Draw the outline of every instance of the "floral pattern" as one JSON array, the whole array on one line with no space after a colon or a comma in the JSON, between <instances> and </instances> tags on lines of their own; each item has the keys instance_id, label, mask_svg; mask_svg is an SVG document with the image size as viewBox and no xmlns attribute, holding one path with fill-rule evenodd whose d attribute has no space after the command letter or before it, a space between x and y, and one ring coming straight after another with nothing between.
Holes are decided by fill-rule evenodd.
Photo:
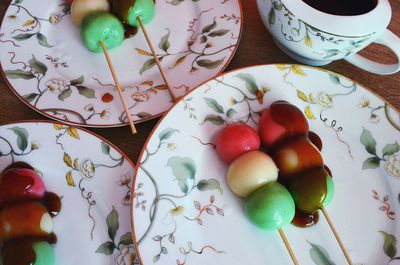
<instances>
[{"instance_id":1,"label":"floral pattern","mask_svg":"<svg viewBox=\"0 0 400 265\"><path fill-rule=\"evenodd\" d=\"M361 36L342 36L323 31L313 26L312 26L300 19L295 17L293 13L279 0L264 0L269 11L266 15L266 22L273 31L281 34L283 40L300 45L306 49L314 49L312 53L321 60L333 60L342 58L354 53L361 49L365 44L370 42L375 35L375 32ZM315 42L324 44L317 51Z\"/></svg>"},{"instance_id":2,"label":"floral pattern","mask_svg":"<svg viewBox=\"0 0 400 265\"><path fill-rule=\"evenodd\" d=\"M241 121L255 127L263 109L276 100L286 100L303 110L308 119L311 130L318 133L322 140L324 160L332 171L338 197L326 208L345 242L354 253L358 253L354 260L355 264L386 264L388 254L391 259L396 258L396 252L388 247L383 252L379 232L383 229L394 236L399 236L394 219L397 215L399 186L397 176L400 158L398 147L399 132L383 114L379 123L371 123L369 113L359 105L361 96L368 97L372 106L385 104L380 99L360 85L335 73L299 65L270 65L246 68L217 77L201 86L182 99L166 116L156 128L143 150L134 183L135 191L133 214L133 233L137 241L138 257L141 264L242 264L246 263L261 264L268 262L275 264L289 264L290 260L277 233L265 233L252 225L244 216L242 201L231 193L225 181L226 166L217 156L215 150L215 137L219 130L228 124ZM326 265L345 264L345 259L326 223L321 221L314 228L316 233L307 233L307 241L303 238L306 231L290 226L283 228L294 250L309 246L309 251L295 251L299 261L306 264ZM370 243L361 245L352 239L363 236L374 238ZM241 242L246 242L248 254L243 254ZM225 239L233 232L239 241ZM348 186L359 188L349 192Z\"/></svg>"},{"instance_id":3,"label":"floral pattern","mask_svg":"<svg viewBox=\"0 0 400 265\"><path fill-rule=\"evenodd\" d=\"M128 124L127 115L120 103L117 91L103 55L87 52L80 41L78 29L71 26L70 6L61 0L56 4L49 0L42 2L39 6L32 0L13 0L6 13L0 33L0 40L2 47L0 54L0 61L11 87L24 102L48 117L71 124L104 127L109 127ZM155 45L157 55L164 69L174 94L178 97L185 94L202 82L214 76L226 67L237 46L242 25L242 18L239 0L221 1L208 0L194 1L178 1L175 5L167 0L157 2L157 15L153 22L146 26ZM137 36L127 40L118 48L109 52L124 90L124 97L133 120L139 122L156 117L167 110L173 104L166 86L159 73L146 42L141 40L140 31ZM190 14L183 16L170 16L171 13ZM186 31L181 31L182 25L186 25Z\"/></svg>"},{"instance_id":4,"label":"floral pattern","mask_svg":"<svg viewBox=\"0 0 400 265\"><path fill-rule=\"evenodd\" d=\"M99 265L107 261L106 256L111 256L114 265L132 265L136 257L132 235L130 231L129 210L132 178L134 171L134 166L126 157L110 143L86 131L63 124L48 122L23 122L14 124L0 125L0 171L13 162L23 161L32 165L41 175L47 188L57 193L62 199L62 211L58 217L55 232L58 238L58 242L55 246L55 252L58 258L57 264L74 264L78 261L87 264L94 262ZM105 227L109 228L105 231L101 230ZM90 148L81 148L85 146L90 146Z\"/></svg>"}]
</instances>

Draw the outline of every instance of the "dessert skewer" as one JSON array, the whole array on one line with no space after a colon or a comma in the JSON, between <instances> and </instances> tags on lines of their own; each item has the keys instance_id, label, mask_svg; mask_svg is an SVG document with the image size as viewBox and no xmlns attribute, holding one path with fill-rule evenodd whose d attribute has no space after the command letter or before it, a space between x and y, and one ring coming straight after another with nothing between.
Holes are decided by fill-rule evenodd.
<instances>
[{"instance_id":1,"label":"dessert skewer","mask_svg":"<svg viewBox=\"0 0 400 265\"><path fill-rule=\"evenodd\" d=\"M75 25L80 27L82 39L86 47L93 52L103 52L105 56L116 87L120 99L126 114L133 134L136 134L137 132L128 107L124 99L121 87L114 67L111 59L108 53L108 49L114 48L120 45L123 41L125 37L125 31L123 23L127 26L136 28L140 27L144 34L146 41L150 48L152 55L168 90L171 98L175 102L176 98L172 91L168 81L146 30L144 24L149 22L153 19L155 12L155 6L153 0L123 1L91 0L75 0L72 4L71 13L72 19Z\"/></svg>"},{"instance_id":2,"label":"dessert skewer","mask_svg":"<svg viewBox=\"0 0 400 265\"><path fill-rule=\"evenodd\" d=\"M249 219L259 228L269 231L278 231L281 238L292 260L294 265L299 264L295 255L284 233L282 228L288 224L293 220L295 213L295 203L289 191L284 186L277 182L278 176L278 169L270 156L258 150L260 147L260 139L255 130L247 125L238 123L230 125L223 129L217 136L216 150L222 160L229 165L226 178L229 188L238 196L245 199L244 204L244 210Z\"/></svg>"},{"instance_id":3,"label":"dessert skewer","mask_svg":"<svg viewBox=\"0 0 400 265\"><path fill-rule=\"evenodd\" d=\"M297 207L301 212L313 214L320 210L323 214L339 245L349 265L353 265L351 258L345 246L331 220L325 208L333 200L334 188L334 184L330 175L324 168L323 160L320 151L308 138L309 130L308 123L302 112L294 106L286 102L275 102L262 115L259 126L261 139L265 147L269 149L275 162L280 171L279 181L285 185L292 195ZM282 132L280 134L272 133L274 130Z\"/></svg>"},{"instance_id":4,"label":"dessert skewer","mask_svg":"<svg viewBox=\"0 0 400 265\"><path fill-rule=\"evenodd\" d=\"M100 41L100 44L102 48L109 67L111 73L120 99L127 116L131 129L133 135L137 133L137 131L132 118L128 107L124 99L123 92L121 87L116 73L109 55L105 44L104 41Z\"/></svg>"},{"instance_id":5,"label":"dessert skewer","mask_svg":"<svg viewBox=\"0 0 400 265\"><path fill-rule=\"evenodd\" d=\"M278 231L282 240L283 241L285 246L291 257L294 265L299 265L298 261L290 245L290 244L287 239L282 229L280 228Z\"/></svg>"},{"instance_id":6,"label":"dessert skewer","mask_svg":"<svg viewBox=\"0 0 400 265\"><path fill-rule=\"evenodd\" d=\"M119 1L113 0L111 10L115 14L126 24L134 27L141 28L148 46L149 46L151 53L160 73L161 76L168 90L170 96L174 103L177 99L173 92L159 59L146 29L145 24L149 23L153 19L155 15L155 5L153 0L139 0L133 1L133 6L131 1Z\"/></svg>"},{"instance_id":7,"label":"dessert skewer","mask_svg":"<svg viewBox=\"0 0 400 265\"><path fill-rule=\"evenodd\" d=\"M139 23L145 37L147 43L151 51L151 53L154 59L156 64L168 90L170 96L174 103L177 99L173 92L171 87L166 76L157 55L156 54L154 47L149 36L148 35L147 31L141 18L138 15L137 19Z\"/></svg>"},{"instance_id":8,"label":"dessert skewer","mask_svg":"<svg viewBox=\"0 0 400 265\"><path fill-rule=\"evenodd\" d=\"M335 237L346 259L349 265L353 265L353 263L350 255L346 247L341 238L329 216L329 215L326 210L325 207L321 207L321 211L323 214Z\"/></svg>"}]
</instances>

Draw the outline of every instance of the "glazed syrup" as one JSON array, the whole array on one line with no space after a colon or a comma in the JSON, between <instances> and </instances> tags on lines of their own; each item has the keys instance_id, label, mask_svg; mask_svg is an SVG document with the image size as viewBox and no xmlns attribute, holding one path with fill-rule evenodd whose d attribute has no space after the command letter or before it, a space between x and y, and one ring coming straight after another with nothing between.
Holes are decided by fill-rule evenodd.
<instances>
[{"instance_id":1,"label":"glazed syrup","mask_svg":"<svg viewBox=\"0 0 400 265\"><path fill-rule=\"evenodd\" d=\"M319 219L319 214L318 212L310 213L312 214L306 213L305 213L297 209L296 208L295 216L293 220L292 219L292 224L298 227L302 227L302 228L311 226L317 223Z\"/></svg>"},{"instance_id":2,"label":"glazed syrup","mask_svg":"<svg viewBox=\"0 0 400 265\"><path fill-rule=\"evenodd\" d=\"M315 133L311 131L309 131L308 135L308 139L317 147L319 151L321 151L323 146L321 138Z\"/></svg>"},{"instance_id":3,"label":"glazed syrup","mask_svg":"<svg viewBox=\"0 0 400 265\"><path fill-rule=\"evenodd\" d=\"M309 227L318 223L319 219L319 215L318 211L313 213L306 213L301 211L296 208L295 216L293 220L292 219L292 224L298 227L303 227L301 228ZM323 144L321 139L318 134L314 133L316 132L309 131L308 135L308 139L317 147L320 152L323 148ZM332 173L328 166L324 165L324 170L328 173L330 177L332 177Z\"/></svg>"}]
</instances>

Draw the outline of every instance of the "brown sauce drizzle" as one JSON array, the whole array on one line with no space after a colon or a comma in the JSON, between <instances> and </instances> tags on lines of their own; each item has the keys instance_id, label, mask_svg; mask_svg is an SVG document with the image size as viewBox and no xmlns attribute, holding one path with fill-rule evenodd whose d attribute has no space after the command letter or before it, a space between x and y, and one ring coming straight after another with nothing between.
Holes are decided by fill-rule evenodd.
<instances>
[{"instance_id":1,"label":"brown sauce drizzle","mask_svg":"<svg viewBox=\"0 0 400 265\"><path fill-rule=\"evenodd\" d=\"M311 131L309 131L308 136L309 140L317 147L319 151L321 151L323 146L321 138L315 133Z\"/></svg>"},{"instance_id":2,"label":"brown sauce drizzle","mask_svg":"<svg viewBox=\"0 0 400 265\"><path fill-rule=\"evenodd\" d=\"M293 220L292 219L292 224L298 227L302 227L302 228L311 226L317 223L319 219L319 214L318 212L310 213L312 214L306 213L305 213L297 209L296 208L295 216Z\"/></svg>"}]
</instances>

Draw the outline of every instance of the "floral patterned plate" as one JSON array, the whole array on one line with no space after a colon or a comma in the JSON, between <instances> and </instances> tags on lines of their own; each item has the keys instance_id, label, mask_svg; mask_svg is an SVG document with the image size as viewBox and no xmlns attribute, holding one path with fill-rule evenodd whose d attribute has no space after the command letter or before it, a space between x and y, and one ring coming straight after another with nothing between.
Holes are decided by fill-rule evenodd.
<instances>
[{"instance_id":1,"label":"floral patterned plate","mask_svg":"<svg viewBox=\"0 0 400 265\"><path fill-rule=\"evenodd\" d=\"M51 118L71 124L96 127L107 127L127 125L127 117L121 104L109 70L104 55L91 53L83 47L79 32L70 19L70 6L61 0L13 0L5 14L0 33L0 62L6 78L11 88L20 99L35 110ZM243 21L240 0L158 0L156 6L156 18L146 26L175 95L180 96L221 72L227 66L237 47L240 38ZM135 123L158 117L172 106L170 96L163 82L141 31L137 35L110 52L111 57L124 91L124 96Z\"/></svg>"},{"instance_id":2,"label":"floral patterned plate","mask_svg":"<svg viewBox=\"0 0 400 265\"><path fill-rule=\"evenodd\" d=\"M260 111L275 101L282 99L298 106L308 118L311 130L318 133L322 139L324 160L331 170L336 188L335 198L327 210L346 244L355 263L367 265L399 264L400 257L396 240L400 235L399 226L400 172L400 132L399 113L362 86L342 76L315 68L297 65L267 65L246 68L228 73L211 80L196 89L173 107L157 126L146 144L139 161L134 182L135 191L132 212L134 238L138 245L138 253L143 265L158 264L238 264L293 264L277 232L266 232L257 228L245 217L242 207L242 200L233 195L225 183L226 165L218 158L214 149L215 135L227 124L240 120L256 127ZM288 225L284 230L301 264L340 265L347 263L325 220L321 217L319 223L311 228L303 229Z\"/></svg>"},{"instance_id":3,"label":"floral patterned plate","mask_svg":"<svg viewBox=\"0 0 400 265\"><path fill-rule=\"evenodd\" d=\"M131 180L134 173L134 165L122 152L106 140L87 131L65 125L49 122L20 122L0 126L0 171L10 164L15 161L25 161L34 167L43 177L47 190L56 193L61 197L62 209L60 213L54 220L54 230L58 238L55 249L57 265L100 264L131 265L135 255L130 226L129 210L131 189Z\"/></svg>"}]
</instances>

